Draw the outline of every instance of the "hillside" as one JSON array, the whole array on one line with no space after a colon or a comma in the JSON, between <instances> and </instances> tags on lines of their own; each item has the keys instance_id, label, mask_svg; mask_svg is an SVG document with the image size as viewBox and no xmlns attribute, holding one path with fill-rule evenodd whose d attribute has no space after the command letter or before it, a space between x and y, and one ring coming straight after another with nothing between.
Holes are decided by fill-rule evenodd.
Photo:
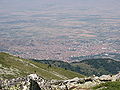
<instances>
[{"instance_id":1,"label":"hillside","mask_svg":"<svg viewBox=\"0 0 120 90\"><path fill-rule=\"evenodd\" d=\"M38 89L29 89L31 88L42 88L38 90L51 90L49 89L52 88L52 90L71 90L88 89L93 90L91 89L97 90L95 89L110 90L116 89L114 90L119 90L120 86L119 88L120 82L119 83L120 77L120 73L119 73L115 75L107 75L97 76L85 77L77 72L80 71L80 73L84 72L84 74L93 74L92 70L96 69L95 73L96 71L101 72L99 71L100 69L102 73L100 73L100 74L104 73L102 71L110 73L116 73L119 68L119 62L111 59L96 59L86 60L78 62L69 63L61 61L45 60L37 61L39 60L33 60L35 61L23 59L19 57L14 56L7 53L0 53L0 79L2 83L0 83L0 89L5 90L3 89L12 90L26 90L28 89L32 90L36 90ZM75 72L69 71L68 69L75 71L77 71ZM42 64L42 63L46 63L47 64ZM58 80L53 80L53 79L57 79ZM114 68L110 68L110 66L112 67ZM59 68L62 67L64 68ZM116 65L116 69L115 67Z\"/></svg>"},{"instance_id":2,"label":"hillside","mask_svg":"<svg viewBox=\"0 0 120 90\"><path fill-rule=\"evenodd\" d=\"M83 77L83 75L81 75L78 73L67 70L61 68L53 67L55 66L50 66L46 64L39 63L32 61L20 58L6 53L1 52L0 55L0 77L3 78L11 78L22 77L32 73L35 73L44 78L49 79L68 79L76 77Z\"/></svg>"},{"instance_id":3,"label":"hillside","mask_svg":"<svg viewBox=\"0 0 120 90\"><path fill-rule=\"evenodd\" d=\"M118 73L119 70L120 72L120 61L116 61L112 59L106 58L99 58L97 59L93 59L81 60L83 61L69 63L61 61L45 60L33 60L35 61L43 63L50 64L50 65L59 67L69 70L74 71L87 76L95 75L99 76L105 74L114 74Z\"/></svg>"},{"instance_id":4,"label":"hillside","mask_svg":"<svg viewBox=\"0 0 120 90\"><path fill-rule=\"evenodd\" d=\"M99 58L97 59L90 59L81 61L76 63L77 62L71 63L71 64L75 66L80 67L81 70L83 74L88 75L86 74L91 75L93 75L94 74L99 76L103 74L114 74L118 73L119 70L120 72L120 62L118 61L116 61L112 59L106 58L101 58L103 59Z\"/></svg>"},{"instance_id":5,"label":"hillside","mask_svg":"<svg viewBox=\"0 0 120 90\"><path fill-rule=\"evenodd\" d=\"M120 90L120 82L118 81L114 82L111 82L103 83L94 87L93 86L93 90Z\"/></svg>"}]
</instances>

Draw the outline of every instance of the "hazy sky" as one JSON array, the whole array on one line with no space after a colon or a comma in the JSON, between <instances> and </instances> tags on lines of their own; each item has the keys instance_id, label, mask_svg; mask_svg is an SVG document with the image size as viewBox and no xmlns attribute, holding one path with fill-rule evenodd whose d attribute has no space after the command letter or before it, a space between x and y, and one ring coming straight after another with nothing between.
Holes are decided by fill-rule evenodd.
<instances>
[{"instance_id":1,"label":"hazy sky","mask_svg":"<svg viewBox=\"0 0 120 90\"><path fill-rule=\"evenodd\" d=\"M3 10L13 10L17 11L26 10L36 10L43 9L45 7L47 8L55 6L57 7L72 8L72 9L79 8L94 8L105 9L109 10L108 9L120 10L120 0L0 0L0 9Z\"/></svg>"}]
</instances>

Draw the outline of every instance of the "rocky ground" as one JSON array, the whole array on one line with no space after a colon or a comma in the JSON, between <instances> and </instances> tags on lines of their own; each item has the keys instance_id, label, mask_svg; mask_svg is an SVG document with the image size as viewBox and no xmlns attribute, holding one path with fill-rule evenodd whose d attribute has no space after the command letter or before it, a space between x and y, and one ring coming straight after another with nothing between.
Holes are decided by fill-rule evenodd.
<instances>
[{"instance_id":1,"label":"rocky ground","mask_svg":"<svg viewBox=\"0 0 120 90\"><path fill-rule=\"evenodd\" d=\"M104 83L110 81L119 81L120 79L120 73L119 73L115 75L103 75L99 77L94 75L90 77L80 78L77 77L72 79L66 80L47 80L35 74L31 74L27 76L22 78L18 77L19 78L8 80L9 79L2 80L4 79L0 78L0 90L91 90L91 88L102 83Z\"/></svg>"}]
</instances>

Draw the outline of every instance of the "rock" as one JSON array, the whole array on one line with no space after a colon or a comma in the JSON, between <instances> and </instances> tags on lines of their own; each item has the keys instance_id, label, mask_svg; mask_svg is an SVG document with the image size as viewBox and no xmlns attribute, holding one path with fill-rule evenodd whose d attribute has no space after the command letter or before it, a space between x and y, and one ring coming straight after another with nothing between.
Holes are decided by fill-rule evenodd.
<instances>
[{"instance_id":1,"label":"rock","mask_svg":"<svg viewBox=\"0 0 120 90\"><path fill-rule=\"evenodd\" d=\"M66 85L62 85L58 87L60 87L60 90L68 90L68 86Z\"/></svg>"},{"instance_id":2,"label":"rock","mask_svg":"<svg viewBox=\"0 0 120 90\"><path fill-rule=\"evenodd\" d=\"M4 79L6 80L0 79L0 89L3 90L70 90L70 89L74 90L72 89L77 90L88 89L92 87L101 83L104 83L108 81L116 81L120 80L120 73L117 74L112 76L110 75L103 75L99 77L98 76L94 76L83 78L79 78L77 77L72 79L66 80L47 80L43 78L42 78L35 74L31 74L25 77L21 78L11 79L12 80Z\"/></svg>"},{"instance_id":3,"label":"rock","mask_svg":"<svg viewBox=\"0 0 120 90\"><path fill-rule=\"evenodd\" d=\"M112 76L110 75L103 75L99 77L99 80L102 81L112 81Z\"/></svg>"},{"instance_id":4,"label":"rock","mask_svg":"<svg viewBox=\"0 0 120 90\"><path fill-rule=\"evenodd\" d=\"M112 81L120 81L120 71L119 73L115 75L112 77Z\"/></svg>"},{"instance_id":5,"label":"rock","mask_svg":"<svg viewBox=\"0 0 120 90\"><path fill-rule=\"evenodd\" d=\"M55 85L59 85L63 83L65 83L61 80L51 80L51 82L50 83Z\"/></svg>"},{"instance_id":6,"label":"rock","mask_svg":"<svg viewBox=\"0 0 120 90\"><path fill-rule=\"evenodd\" d=\"M88 88L92 87L96 85L97 84L90 81L86 82L82 85L82 88Z\"/></svg>"},{"instance_id":7,"label":"rock","mask_svg":"<svg viewBox=\"0 0 120 90\"><path fill-rule=\"evenodd\" d=\"M36 74L31 74L27 76L29 79L36 80L39 78Z\"/></svg>"},{"instance_id":8,"label":"rock","mask_svg":"<svg viewBox=\"0 0 120 90\"><path fill-rule=\"evenodd\" d=\"M31 79L30 80L30 89L28 90L41 90L41 89L36 81L35 81Z\"/></svg>"},{"instance_id":9,"label":"rock","mask_svg":"<svg viewBox=\"0 0 120 90\"><path fill-rule=\"evenodd\" d=\"M23 89L21 90L28 90L28 87L27 86L23 86Z\"/></svg>"},{"instance_id":10,"label":"rock","mask_svg":"<svg viewBox=\"0 0 120 90\"><path fill-rule=\"evenodd\" d=\"M87 82L91 81L92 82L93 81L93 77L87 77L86 79L85 77L85 82Z\"/></svg>"},{"instance_id":11,"label":"rock","mask_svg":"<svg viewBox=\"0 0 120 90\"><path fill-rule=\"evenodd\" d=\"M100 83L102 82L100 81L98 76L96 76L92 78L93 82Z\"/></svg>"},{"instance_id":12,"label":"rock","mask_svg":"<svg viewBox=\"0 0 120 90\"><path fill-rule=\"evenodd\" d=\"M84 83L86 81L82 78L79 78L77 77L69 80L65 80L64 83Z\"/></svg>"}]
</instances>

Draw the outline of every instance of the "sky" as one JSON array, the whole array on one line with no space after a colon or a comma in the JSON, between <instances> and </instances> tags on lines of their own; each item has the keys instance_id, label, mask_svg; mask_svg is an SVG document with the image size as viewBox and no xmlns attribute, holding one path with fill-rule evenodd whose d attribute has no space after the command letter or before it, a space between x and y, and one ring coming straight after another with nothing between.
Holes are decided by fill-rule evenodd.
<instances>
[{"instance_id":1,"label":"sky","mask_svg":"<svg viewBox=\"0 0 120 90\"><path fill-rule=\"evenodd\" d=\"M118 0L0 0L0 9L7 10L17 10L15 11L24 10L31 10L29 9L37 10L42 9L44 7L48 7L48 8L53 6L57 6L66 8L70 7L68 8L79 8L81 7L86 8L84 7L89 8L95 8L104 9L102 8L107 9L120 9L119 7L120 5L120 1Z\"/></svg>"}]
</instances>

